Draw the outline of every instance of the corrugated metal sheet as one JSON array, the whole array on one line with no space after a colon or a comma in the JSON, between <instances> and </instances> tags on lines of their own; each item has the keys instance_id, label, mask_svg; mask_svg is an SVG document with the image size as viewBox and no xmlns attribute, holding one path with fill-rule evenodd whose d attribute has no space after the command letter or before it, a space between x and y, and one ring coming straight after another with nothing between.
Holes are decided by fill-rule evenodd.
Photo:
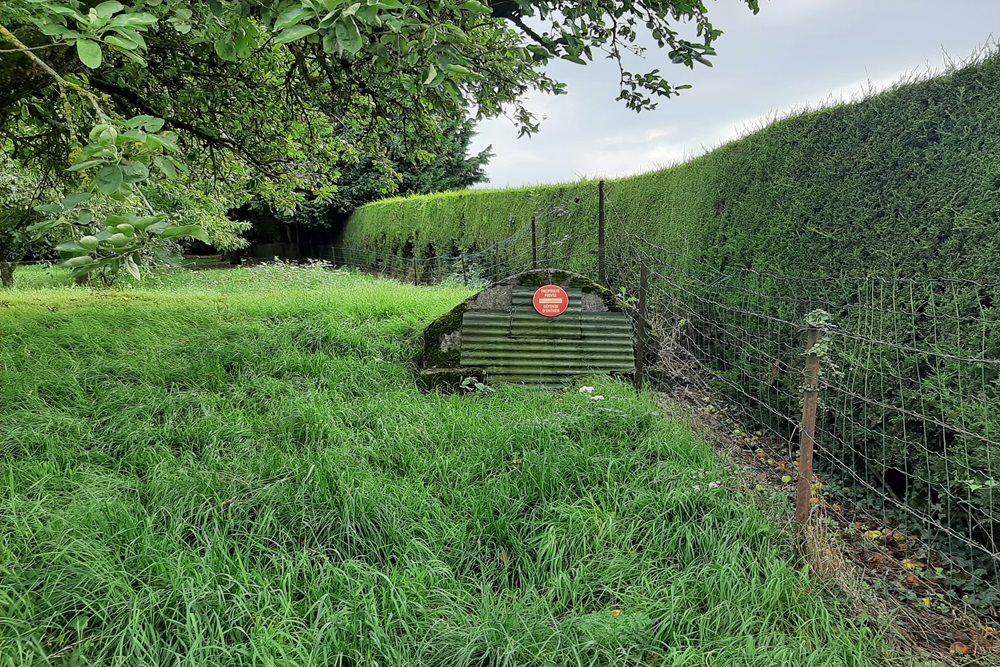
<instances>
[{"instance_id":1,"label":"corrugated metal sheet","mask_svg":"<svg viewBox=\"0 0 1000 667\"><path fill-rule=\"evenodd\" d=\"M523 384L542 387L557 387L566 384L575 376L597 373L634 371L633 335L630 321L622 312L584 312L581 308L581 289L567 290L570 299L567 311L558 317L546 318L535 312L531 300L534 290L517 290L513 293L511 312L467 310L463 315L461 365L484 368L489 381Z\"/></svg>"}]
</instances>

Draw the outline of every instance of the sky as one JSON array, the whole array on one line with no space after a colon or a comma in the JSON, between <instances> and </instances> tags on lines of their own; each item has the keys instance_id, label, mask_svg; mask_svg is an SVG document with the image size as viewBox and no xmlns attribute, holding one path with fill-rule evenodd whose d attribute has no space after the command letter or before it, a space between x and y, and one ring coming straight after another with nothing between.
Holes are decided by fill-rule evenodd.
<instances>
[{"instance_id":1,"label":"sky","mask_svg":"<svg viewBox=\"0 0 1000 667\"><path fill-rule=\"evenodd\" d=\"M618 91L617 66L607 59L583 66L565 62L552 63L547 72L568 84L567 96L531 95L527 107L544 118L538 135L518 139L516 127L505 117L483 121L472 147L476 152L491 144L495 155L487 168L488 181L477 187L502 187L573 181L583 178L610 178L649 171L687 160L748 132L772 118L885 88L906 77L942 70L948 61L962 61L1000 36L1000 0L804 0L761 0L761 10L756 16L739 0L709 0L710 17L725 33L717 42L713 68L698 66L693 70L671 64L661 52L651 49L632 71L646 71L658 66L672 83L690 83L694 87L673 98L661 100L657 109L637 114L615 100Z\"/></svg>"}]
</instances>

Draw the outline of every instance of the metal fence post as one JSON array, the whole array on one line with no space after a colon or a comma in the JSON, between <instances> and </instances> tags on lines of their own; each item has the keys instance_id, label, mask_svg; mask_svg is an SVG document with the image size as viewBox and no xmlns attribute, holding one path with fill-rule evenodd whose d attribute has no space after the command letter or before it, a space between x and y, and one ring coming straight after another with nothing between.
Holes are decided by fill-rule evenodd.
<instances>
[{"instance_id":1,"label":"metal fence post","mask_svg":"<svg viewBox=\"0 0 1000 667\"><path fill-rule=\"evenodd\" d=\"M468 286L468 279L465 258L465 253L461 253L460 256L461 269L463 282L464 286Z\"/></svg>"},{"instance_id":2,"label":"metal fence post","mask_svg":"<svg viewBox=\"0 0 1000 667\"><path fill-rule=\"evenodd\" d=\"M419 286L418 275L417 257L414 255L412 262L413 268L413 275L414 273L413 281L415 286Z\"/></svg>"},{"instance_id":3,"label":"metal fence post","mask_svg":"<svg viewBox=\"0 0 1000 667\"><path fill-rule=\"evenodd\" d=\"M531 216L531 247L532 267L533 271L538 269L537 243L536 228L536 220L535 216Z\"/></svg>"},{"instance_id":4,"label":"metal fence post","mask_svg":"<svg viewBox=\"0 0 1000 667\"><path fill-rule=\"evenodd\" d=\"M817 420L819 392L820 359L815 349L820 340L822 330L812 327L807 330L806 343L805 382L800 442L799 462L795 506L795 520L799 530L804 529L809 519L812 482L815 435Z\"/></svg>"},{"instance_id":5,"label":"metal fence post","mask_svg":"<svg viewBox=\"0 0 1000 667\"><path fill-rule=\"evenodd\" d=\"M544 258L544 262L547 266L551 267L553 263L552 258L550 231L551 223L546 222L543 226L543 238Z\"/></svg>"},{"instance_id":6,"label":"metal fence post","mask_svg":"<svg viewBox=\"0 0 1000 667\"><path fill-rule=\"evenodd\" d=\"M643 386L645 367L646 328L648 278L648 270L646 262L642 260L640 266L640 277L636 326L636 352L634 382L634 386L637 392L641 391Z\"/></svg>"},{"instance_id":7,"label":"metal fence post","mask_svg":"<svg viewBox=\"0 0 1000 667\"><path fill-rule=\"evenodd\" d=\"M607 286L606 257L606 184L604 180L600 180L598 185L599 195L598 248L598 272L599 282L603 285Z\"/></svg>"}]
</instances>

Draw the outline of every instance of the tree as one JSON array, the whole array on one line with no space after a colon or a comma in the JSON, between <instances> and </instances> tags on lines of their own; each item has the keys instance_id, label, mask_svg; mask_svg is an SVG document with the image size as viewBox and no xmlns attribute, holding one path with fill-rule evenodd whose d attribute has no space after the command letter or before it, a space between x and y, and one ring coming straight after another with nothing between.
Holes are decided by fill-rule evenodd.
<instances>
[{"instance_id":1,"label":"tree","mask_svg":"<svg viewBox=\"0 0 1000 667\"><path fill-rule=\"evenodd\" d=\"M320 208L332 213L347 213L366 203L392 195L426 194L433 192L466 188L485 180L485 166L493 155L490 147L474 155L469 155L469 147L475 135L474 124L470 119L459 122L443 123L441 133L434 145L428 144L408 155L364 155L341 169L335 190L319 201Z\"/></svg>"},{"instance_id":2,"label":"tree","mask_svg":"<svg viewBox=\"0 0 1000 667\"><path fill-rule=\"evenodd\" d=\"M49 179L35 175L22 168L10 158L0 154L0 287L9 288L14 286L15 270L19 262L34 252L45 251L50 244L52 239L31 233L28 228L42 217L33 210L34 206L51 197L52 184Z\"/></svg>"},{"instance_id":3,"label":"tree","mask_svg":"<svg viewBox=\"0 0 1000 667\"><path fill-rule=\"evenodd\" d=\"M255 242L294 241L303 246L334 243L342 231L349 213L358 207L372 201L394 195L424 194L433 192L466 188L485 179L485 166L492 156L491 147L470 156L468 147L475 135L473 121L466 119L460 122L446 124L435 146L427 145L410 155L393 158L386 154L362 155L342 166L335 185L321 198L309 196L292 210L278 210L264 201L256 199L238 210L236 216L253 222L252 238Z\"/></svg>"},{"instance_id":4,"label":"tree","mask_svg":"<svg viewBox=\"0 0 1000 667\"><path fill-rule=\"evenodd\" d=\"M400 177L400 183L395 193L400 195L425 194L442 191L463 189L484 181L486 177L485 167L493 155L492 146L474 155L469 155L469 147L475 135L474 124L468 121L451 126L446 132L443 146L433 155L428 155L425 159L397 166Z\"/></svg>"},{"instance_id":5,"label":"tree","mask_svg":"<svg viewBox=\"0 0 1000 667\"><path fill-rule=\"evenodd\" d=\"M702 0L602 1L594 2L503 0L448 2L441 0L285 0L280 2L137 0L128 6L112 0L8 0L0 6L0 41L10 46L0 56L0 147L30 168L62 174L68 199L47 206L48 229L71 229L99 239L97 248L62 246L81 272L120 265L130 270L154 247L191 233L209 239L202 228L180 224L154 207L146 193L155 183L190 172L194 181L210 180L235 192L257 192L276 205L291 207L310 190L322 199L350 155L408 155L439 142L448 119L509 113L526 134L537 130L537 121L521 101L530 90L561 93L564 85L545 75L544 66L555 57L585 63L601 53L619 62L621 98L631 109L647 109L687 86L670 84L657 69L639 75L625 68L626 54L639 52L643 32L669 51L670 60L690 67L709 58L720 32L711 25ZM690 23L693 39L682 37L679 27ZM740 0L756 11L757 0Z\"/></svg>"}]
</instances>

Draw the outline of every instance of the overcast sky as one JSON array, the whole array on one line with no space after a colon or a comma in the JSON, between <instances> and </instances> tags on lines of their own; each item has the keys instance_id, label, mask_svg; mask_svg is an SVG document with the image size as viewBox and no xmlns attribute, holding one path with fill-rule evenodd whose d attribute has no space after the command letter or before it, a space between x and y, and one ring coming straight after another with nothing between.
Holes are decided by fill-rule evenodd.
<instances>
[{"instance_id":1,"label":"overcast sky","mask_svg":"<svg viewBox=\"0 0 1000 667\"><path fill-rule=\"evenodd\" d=\"M651 170L693 157L742 134L765 119L833 99L850 99L871 86L883 88L910 74L942 69L947 59L964 59L1000 34L1000 0L761 0L761 12L754 16L740 0L708 0L713 22L726 33L717 41L713 68L673 66L660 53L651 49L636 71L660 67L672 83L691 83L694 87L675 98L661 101L657 110L635 114L614 99L618 91L616 65L604 59L585 67L564 62L554 63L548 72L569 84L567 96L532 96L528 107L545 118L537 136L519 139L511 122L503 118L482 122L474 147L477 151L491 144L496 154L487 169L490 182L479 187L498 187L571 181L586 177L615 177Z\"/></svg>"}]
</instances>

